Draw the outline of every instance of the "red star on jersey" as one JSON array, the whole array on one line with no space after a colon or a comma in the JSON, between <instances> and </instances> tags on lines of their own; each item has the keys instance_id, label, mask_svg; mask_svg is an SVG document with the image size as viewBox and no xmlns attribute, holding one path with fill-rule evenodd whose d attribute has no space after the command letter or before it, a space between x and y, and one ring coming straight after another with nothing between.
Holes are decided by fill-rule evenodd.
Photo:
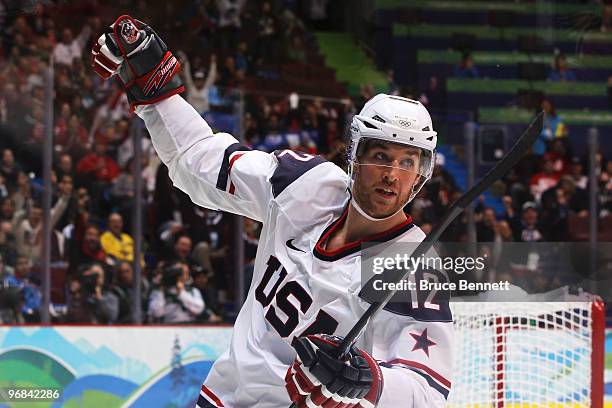
<instances>
[{"instance_id":1,"label":"red star on jersey","mask_svg":"<svg viewBox=\"0 0 612 408\"><path fill-rule=\"evenodd\" d=\"M429 358L429 347L432 347L436 345L436 343L429 339L427 333L427 328L419 335L415 333L409 333L414 339L416 343L413 347L412 351L423 350Z\"/></svg>"}]
</instances>

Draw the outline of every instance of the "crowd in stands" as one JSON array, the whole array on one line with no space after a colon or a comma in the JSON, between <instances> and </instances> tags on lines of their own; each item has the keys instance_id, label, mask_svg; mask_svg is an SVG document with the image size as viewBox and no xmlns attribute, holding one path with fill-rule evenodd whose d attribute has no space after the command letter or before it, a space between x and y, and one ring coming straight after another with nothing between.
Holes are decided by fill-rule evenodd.
<instances>
[{"instance_id":1,"label":"crowd in stands","mask_svg":"<svg viewBox=\"0 0 612 408\"><path fill-rule=\"evenodd\" d=\"M43 225L51 224L52 317L54 322L115 324L133 322L134 239L131 235L135 197L143 196L143 257L137 261L143 269L141 314L147 323L223 322L235 296L233 227L237 217L195 206L186 195L173 186L146 136L142 141L142 191L135 191L130 124L134 116L118 83L100 81L89 68L89 49L92 42L120 12L120 7L94 2L36 5L26 13L6 15L0 30L0 322L35 322L40 321L42 240ZM307 63L310 55L317 54L313 38L294 12L276 2L250 2L235 0L165 2L164 8L149 7L147 2L126 0L118 2L135 16L155 27L181 60L186 90L183 96L202 114L232 112L237 91L245 91L243 143L262 150L289 148L322 155L334 163L345 166L345 129L350 118L375 91L366 85L360 96L352 99L343 94L336 100L305 97L299 91L281 94L252 89L253 79L280 80L284 63ZM558 131L563 119L548 124L539 147L503 180L505 214L501 217L482 205L477 210L478 240L529 241L570 239L568 220L571 215L585 216L585 159L573 157L567 131ZM416 221L427 233L461 192L439 158L433 178L408 208ZM45 76L51 54L54 60L54 146L51 217L42 216L42 142L45 137ZM612 208L612 162L601 157L599 210L602 217ZM261 225L244 219L245 275L250 276ZM427 106L443 102L439 83L433 77L429 89L420 98ZM448 240L466 240L466 219L460 217L446 233ZM468 54L458 68L458 75L479 76Z\"/></svg>"},{"instance_id":2,"label":"crowd in stands","mask_svg":"<svg viewBox=\"0 0 612 408\"><path fill-rule=\"evenodd\" d=\"M117 6L91 2L38 5L18 13L3 13L0 48L0 146L2 153L0 168L0 309L2 322L35 322L40 320L43 225L51 223L52 317L57 322L133 323L132 285L134 274L134 239L131 235L135 197L142 195L144 217L141 310L145 321L170 323L193 322L219 322L226 319L227 305L234 296L234 216L194 206L185 194L173 187L148 138L142 139L142 191L135 191L130 124L134 116L119 85L99 80L89 68L89 48L97 36L125 8L160 31L183 65L182 76L188 90L183 95L202 115L211 112L232 113L236 90L246 91L252 78L279 79L282 63L305 63L309 53L315 52L312 40L299 18L281 3L218 0L169 2L163 8L151 8L143 1L123 1ZM246 93L244 143L269 150L287 147L341 156L337 146L349 107L331 108L320 100L288 98L286 94L254 94ZM51 217L42 216L42 143L45 137L45 84L50 55L54 62L54 143ZM249 220L244 233L248 248L256 247L259 227ZM253 249L247 251L245 264L252 269ZM183 41L186 27L191 41Z\"/></svg>"}]
</instances>

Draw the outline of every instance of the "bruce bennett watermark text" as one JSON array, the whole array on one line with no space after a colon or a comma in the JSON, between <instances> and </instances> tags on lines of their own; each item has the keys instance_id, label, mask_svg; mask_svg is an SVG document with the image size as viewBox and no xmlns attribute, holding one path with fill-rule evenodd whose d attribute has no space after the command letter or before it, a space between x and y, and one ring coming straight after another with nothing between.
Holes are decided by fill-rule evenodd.
<instances>
[{"instance_id":1,"label":"bruce bennett watermark text","mask_svg":"<svg viewBox=\"0 0 612 408\"><path fill-rule=\"evenodd\" d=\"M506 291L510 290L510 282L506 280L495 282L474 282L463 279L456 282L434 282L424 279L417 281L409 279L405 279L398 282L386 282L381 279L377 279L372 282L374 290L379 291L386 291L390 290L397 291L458 291Z\"/></svg>"}]
</instances>

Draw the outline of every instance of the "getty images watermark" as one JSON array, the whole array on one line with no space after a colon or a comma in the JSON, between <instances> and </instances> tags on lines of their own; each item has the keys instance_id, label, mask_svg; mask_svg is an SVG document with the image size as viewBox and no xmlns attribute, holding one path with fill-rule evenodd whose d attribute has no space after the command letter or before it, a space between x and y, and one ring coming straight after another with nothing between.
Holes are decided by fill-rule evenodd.
<instances>
[{"instance_id":1,"label":"getty images watermark","mask_svg":"<svg viewBox=\"0 0 612 408\"><path fill-rule=\"evenodd\" d=\"M360 296L368 301L382 301L391 290L397 290L392 301L399 302L432 302L432 299L444 301L456 298L473 301L550 301L549 297L541 295L550 293L567 286L573 291L585 291L599 296L603 299L612 299L612 243L599 243L594 246L588 243L481 242L470 244L463 242L441 242L425 254L415 254L418 243L370 243L362 245L361 280ZM524 294L536 295L525 300Z\"/></svg>"},{"instance_id":2,"label":"getty images watermark","mask_svg":"<svg viewBox=\"0 0 612 408\"><path fill-rule=\"evenodd\" d=\"M434 273L436 272L450 271L461 276L467 272L481 272L485 270L488 256L451 256L441 257L433 253L427 255L423 254L414 257L407 253L401 254L397 253L391 256L373 256L372 261L372 272L381 278L373 278L372 285L374 290L381 291L393 290L450 291L490 291L509 290L511 284L507 279L495 282L475 282L468 279L460 279L453 281L442 279L444 273ZM408 277L397 282L388 282L383 273L387 271L409 271Z\"/></svg>"}]
</instances>

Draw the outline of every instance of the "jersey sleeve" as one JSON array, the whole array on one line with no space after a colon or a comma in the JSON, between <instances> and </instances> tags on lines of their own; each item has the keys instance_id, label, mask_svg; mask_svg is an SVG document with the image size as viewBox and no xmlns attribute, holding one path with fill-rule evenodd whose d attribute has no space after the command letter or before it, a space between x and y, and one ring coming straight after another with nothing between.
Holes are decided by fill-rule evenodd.
<instances>
[{"instance_id":1,"label":"jersey sleeve","mask_svg":"<svg viewBox=\"0 0 612 408\"><path fill-rule=\"evenodd\" d=\"M383 376L384 383L382 395L378 405L380 408L403 407L409 408L426 407L444 407L451 388L451 374L453 326L451 312L447 301L415 307L409 303L391 303L375 318L373 332L373 356L379 363Z\"/></svg>"},{"instance_id":2,"label":"jersey sleeve","mask_svg":"<svg viewBox=\"0 0 612 408\"><path fill-rule=\"evenodd\" d=\"M154 146L161 160L169 168L169 175L174 185L189 195L193 202L204 207L226 211L245 216L260 221L264 221L269 204L273 197L272 188L269 179L279 163L273 154L252 150L240 144L234 137L227 133L214 133L204 119L181 97L176 95L155 104L140 106L135 111L143 119L150 134Z\"/></svg>"}]
</instances>

